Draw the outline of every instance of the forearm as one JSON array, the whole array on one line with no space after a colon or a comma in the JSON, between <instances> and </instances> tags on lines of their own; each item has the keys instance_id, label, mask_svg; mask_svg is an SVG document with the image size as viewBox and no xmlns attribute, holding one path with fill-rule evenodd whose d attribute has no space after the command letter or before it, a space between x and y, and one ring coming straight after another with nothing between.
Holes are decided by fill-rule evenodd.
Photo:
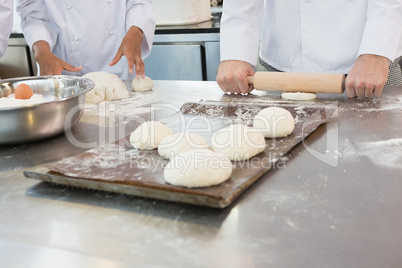
<instances>
[{"instance_id":1,"label":"forearm","mask_svg":"<svg viewBox=\"0 0 402 268\"><path fill-rule=\"evenodd\" d=\"M141 40L143 39L144 35L143 31L139 28L136 26L131 26L128 31L126 35L133 36L131 37L137 38Z\"/></svg>"},{"instance_id":2,"label":"forearm","mask_svg":"<svg viewBox=\"0 0 402 268\"><path fill-rule=\"evenodd\" d=\"M128 33L133 26L134 26L141 30L143 35L142 37L141 48L142 58L147 57L150 53L152 46L154 38L155 26L155 17L153 9L151 0L129 0L127 4L127 9L126 28Z\"/></svg>"},{"instance_id":3,"label":"forearm","mask_svg":"<svg viewBox=\"0 0 402 268\"><path fill-rule=\"evenodd\" d=\"M36 58L42 57L40 56L43 55L51 53L50 47L48 43L49 42L47 42L43 40L39 40L33 44L32 49L35 55L35 59Z\"/></svg>"}]
</instances>

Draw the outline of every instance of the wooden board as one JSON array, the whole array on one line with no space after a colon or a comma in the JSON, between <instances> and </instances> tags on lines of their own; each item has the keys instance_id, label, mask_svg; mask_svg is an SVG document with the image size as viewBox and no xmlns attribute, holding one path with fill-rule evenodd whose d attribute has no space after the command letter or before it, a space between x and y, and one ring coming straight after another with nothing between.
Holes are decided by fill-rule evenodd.
<instances>
[{"instance_id":1,"label":"wooden board","mask_svg":"<svg viewBox=\"0 0 402 268\"><path fill-rule=\"evenodd\" d=\"M172 128L176 131L202 129L202 133L208 140L214 131L235 122L251 125L254 117L260 110L274 105L288 109L296 119L296 124L294 132L286 138L274 139L266 139L266 150L262 153L249 160L233 162L234 170L230 179L217 186L202 188L188 188L172 186L165 182L163 176L163 168L169 162L158 155L157 150L143 151L133 148L128 141L129 136L112 144L90 150L46 166L50 171L43 173L28 171L24 173L26 177L59 184L126 194L213 207L223 208L229 205L243 192L267 171L276 166L280 168L279 164L281 160L287 153L320 125L326 121L329 116L325 107L321 106L302 107L297 104L240 103L202 102L200 103L187 103L182 106L181 111L176 117L166 120L165 124Z\"/></svg>"}]
</instances>

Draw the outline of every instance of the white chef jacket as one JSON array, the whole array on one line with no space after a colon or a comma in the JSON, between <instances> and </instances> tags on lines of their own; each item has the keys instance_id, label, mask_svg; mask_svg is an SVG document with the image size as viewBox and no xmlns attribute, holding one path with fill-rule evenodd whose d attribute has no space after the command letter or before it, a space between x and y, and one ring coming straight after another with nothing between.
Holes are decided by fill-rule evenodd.
<instances>
[{"instance_id":1,"label":"white chef jacket","mask_svg":"<svg viewBox=\"0 0 402 268\"><path fill-rule=\"evenodd\" d=\"M256 66L259 54L261 59L270 65L280 70L291 72L307 72L348 73L358 56L362 54L375 54L393 60L402 54L402 0L253 0L249 1L239 0L231 0L223 2L223 12L221 24L221 60L242 60Z\"/></svg>"},{"instance_id":2,"label":"white chef jacket","mask_svg":"<svg viewBox=\"0 0 402 268\"><path fill-rule=\"evenodd\" d=\"M21 17L21 24L23 32L28 44L31 48L36 41L43 40L49 43L51 50L57 57L74 66L82 66L82 71L75 73L63 72L63 74L74 75L81 75L95 71L103 71L116 74L123 79L133 78L134 74L130 75L128 71L128 64L125 56L114 66L107 66L113 59L125 35L131 26L136 26L143 31L144 37L141 46L142 57L144 58L150 53L154 36L155 26L155 19L151 0L17 0L17 11Z\"/></svg>"},{"instance_id":3,"label":"white chef jacket","mask_svg":"<svg viewBox=\"0 0 402 268\"><path fill-rule=\"evenodd\" d=\"M13 23L13 9L14 1L12 0L0 0L0 57L3 56L7 48L8 44L8 39L12 29Z\"/></svg>"}]
</instances>

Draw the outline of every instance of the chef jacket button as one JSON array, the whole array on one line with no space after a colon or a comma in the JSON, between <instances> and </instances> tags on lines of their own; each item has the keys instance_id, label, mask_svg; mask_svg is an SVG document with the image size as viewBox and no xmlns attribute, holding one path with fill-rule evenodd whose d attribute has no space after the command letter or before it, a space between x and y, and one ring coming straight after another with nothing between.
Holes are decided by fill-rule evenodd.
<instances>
[{"instance_id":1,"label":"chef jacket button","mask_svg":"<svg viewBox=\"0 0 402 268\"><path fill-rule=\"evenodd\" d=\"M112 0L109 0L106 2L111 3L112 3Z\"/></svg>"},{"instance_id":2,"label":"chef jacket button","mask_svg":"<svg viewBox=\"0 0 402 268\"><path fill-rule=\"evenodd\" d=\"M69 5L68 7L67 5L67 9L70 10L73 8Z\"/></svg>"},{"instance_id":3,"label":"chef jacket button","mask_svg":"<svg viewBox=\"0 0 402 268\"><path fill-rule=\"evenodd\" d=\"M77 41L79 40L79 37L75 37L74 40Z\"/></svg>"},{"instance_id":4,"label":"chef jacket button","mask_svg":"<svg viewBox=\"0 0 402 268\"><path fill-rule=\"evenodd\" d=\"M114 31L109 31L109 35L115 34L114 33Z\"/></svg>"}]
</instances>

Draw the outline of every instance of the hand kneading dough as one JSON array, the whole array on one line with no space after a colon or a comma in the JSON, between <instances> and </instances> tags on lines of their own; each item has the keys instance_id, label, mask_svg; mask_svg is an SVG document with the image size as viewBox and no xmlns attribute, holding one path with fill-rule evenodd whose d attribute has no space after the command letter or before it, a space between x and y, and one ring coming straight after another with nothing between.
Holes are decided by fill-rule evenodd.
<instances>
[{"instance_id":1,"label":"hand kneading dough","mask_svg":"<svg viewBox=\"0 0 402 268\"><path fill-rule=\"evenodd\" d=\"M132 82L132 87L135 92L137 92L150 91L153 87L154 86L153 82L150 78L146 76L143 80L143 78L138 78L140 79L135 78Z\"/></svg>"},{"instance_id":2,"label":"hand kneading dough","mask_svg":"<svg viewBox=\"0 0 402 268\"><path fill-rule=\"evenodd\" d=\"M130 136L130 142L133 147L138 149L145 150L151 150L157 148L163 138L173 134L173 130L167 127L161 123L157 121L148 121L143 123L132 132Z\"/></svg>"},{"instance_id":3,"label":"hand kneading dough","mask_svg":"<svg viewBox=\"0 0 402 268\"><path fill-rule=\"evenodd\" d=\"M166 137L161 141L158 147L158 151L159 155L165 158L172 158L181 153L196 149L209 149L209 144L207 140L198 134L186 132L181 132Z\"/></svg>"},{"instance_id":4,"label":"hand kneading dough","mask_svg":"<svg viewBox=\"0 0 402 268\"><path fill-rule=\"evenodd\" d=\"M281 96L282 98L288 100L309 100L316 99L317 95L314 93L309 93L291 92L285 92L281 94Z\"/></svg>"},{"instance_id":5,"label":"hand kneading dough","mask_svg":"<svg viewBox=\"0 0 402 268\"><path fill-rule=\"evenodd\" d=\"M101 71L99 72L94 72L88 73L81 77L91 79L95 85L93 89L89 91L86 95L86 103L98 103L107 100L107 101L112 100L116 100L126 98L130 95L125 84L117 75Z\"/></svg>"},{"instance_id":6,"label":"hand kneading dough","mask_svg":"<svg viewBox=\"0 0 402 268\"><path fill-rule=\"evenodd\" d=\"M246 160L264 151L266 145L264 136L258 132L254 129L241 124L233 124L214 133L211 138L211 146L213 151L218 152L226 156L231 160L239 161L242 160Z\"/></svg>"},{"instance_id":7,"label":"hand kneading dough","mask_svg":"<svg viewBox=\"0 0 402 268\"><path fill-rule=\"evenodd\" d=\"M278 107L270 107L260 111L255 117L253 121L253 127L260 132L267 138L276 138L285 137L292 133L295 127L294 119L292 115L288 110Z\"/></svg>"},{"instance_id":8,"label":"hand kneading dough","mask_svg":"<svg viewBox=\"0 0 402 268\"><path fill-rule=\"evenodd\" d=\"M164 170L164 178L169 184L191 188L194 187L206 187L220 184L230 178L233 168L231 161L223 155L206 149L198 149L179 154L170 160Z\"/></svg>"}]
</instances>

